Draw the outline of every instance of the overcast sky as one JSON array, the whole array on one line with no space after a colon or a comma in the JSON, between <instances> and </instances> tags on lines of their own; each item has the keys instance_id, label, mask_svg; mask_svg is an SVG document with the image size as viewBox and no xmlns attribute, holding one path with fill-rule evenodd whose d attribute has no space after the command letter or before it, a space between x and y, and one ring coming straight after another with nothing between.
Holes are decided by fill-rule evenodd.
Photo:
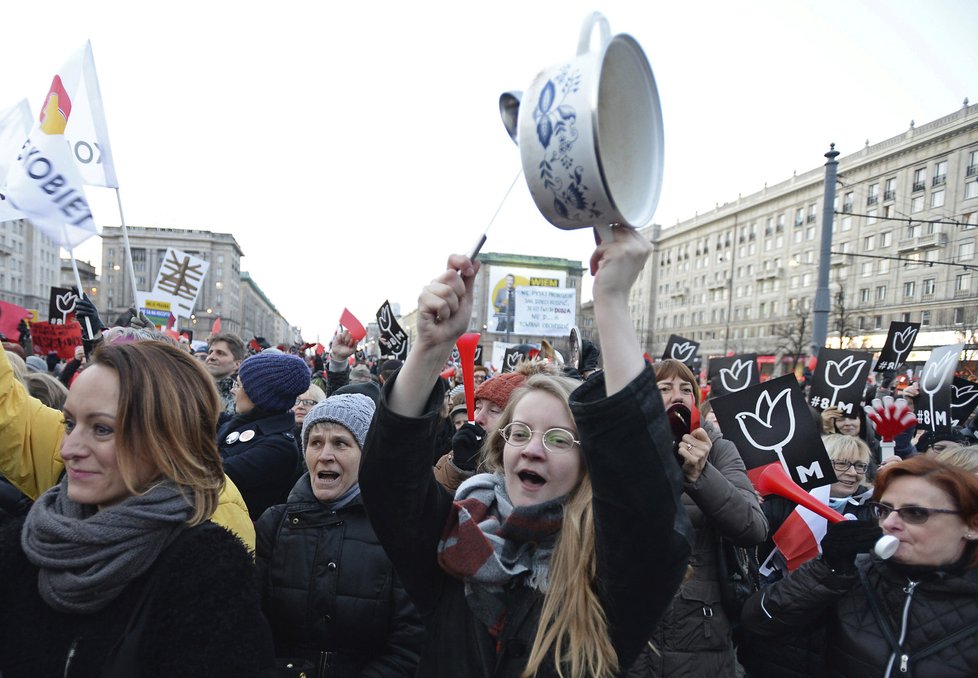
<instances>
[{"instance_id":1,"label":"overcast sky","mask_svg":"<svg viewBox=\"0 0 978 678\"><path fill-rule=\"evenodd\" d=\"M302 328L306 340L329 340L344 305L367 323L385 298L413 310L420 288L442 269L448 252L467 250L481 233L520 167L519 154L500 123L496 100L504 90L525 89L539 70L574 56L581 22L591 10L604 12L614 33L631 33L645 49L658 82L665 127L665 179L655 221L666 226L820 165L831 141L845 154L956 110L966 96L978 102L978 11L973 0L765 0L750 2L456 2L280 3L210 0L159 3L50 1L5 3L0 51L0 109L27 96L36 115L53 73L73 50L92 40L127 224L195 228L234 233L245 254L242 264L287 319ZM540 216L522 182L507 200L489 234L486 251L562 257L586 262L594 245L589 231L558 231ZM94 188L87 190L100 225L119 225L114 192ZM79 249L79 257L99 262L101 245L94 239Z\"/></svg>"}]
</instances>

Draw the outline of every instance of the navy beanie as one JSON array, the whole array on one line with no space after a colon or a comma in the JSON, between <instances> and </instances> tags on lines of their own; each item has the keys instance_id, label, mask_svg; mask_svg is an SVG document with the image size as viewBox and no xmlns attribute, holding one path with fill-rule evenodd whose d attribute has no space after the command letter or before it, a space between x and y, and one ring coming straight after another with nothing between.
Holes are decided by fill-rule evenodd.
<instances>
[{"instance_id":1,"label":"navy beanie","mask_svg":"<svg viewBox=\"0 0 978 678\"><path fill-rule=\"evenodd\" d=\"M310 370L302 358L293 354L264 352L249 357L240 364L238 376L246 394L256 407L269 412L284 412L293 407L297 397L307 391L311 382Z\"/></svg>"}]
</instances>

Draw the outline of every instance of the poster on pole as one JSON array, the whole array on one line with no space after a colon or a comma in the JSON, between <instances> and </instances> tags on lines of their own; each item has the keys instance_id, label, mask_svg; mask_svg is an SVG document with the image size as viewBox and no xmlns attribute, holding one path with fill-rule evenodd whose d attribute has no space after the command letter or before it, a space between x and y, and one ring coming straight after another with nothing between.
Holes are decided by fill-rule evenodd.
<instances>
[{"instance_id":1,"label":"poster on pole","mask_svg":"<svg viewBox=\"0 0 978 678\"><path fill-rule=\"evenodd\" d=\"M172 314L177 317L190 318L205 277L209 269L209 263L205 260L173 248L168 247L156 279L152 293L153 299L170 301Z\"/></svg>"}]
</instances>

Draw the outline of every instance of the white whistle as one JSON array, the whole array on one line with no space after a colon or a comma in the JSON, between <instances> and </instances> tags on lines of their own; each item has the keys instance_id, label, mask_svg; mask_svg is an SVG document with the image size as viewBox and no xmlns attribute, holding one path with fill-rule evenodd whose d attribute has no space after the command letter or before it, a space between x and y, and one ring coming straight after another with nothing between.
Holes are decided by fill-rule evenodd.
<instances>
[{"instance_id":1,"label":"white whistle","mask_svg":"<svg viewBox=\"0 0 978 678\"><path fill-rule=\"evenodd\" d=\"M876 543L873 549L876 556L884 560L888 559L895 554L899 547L899 539L892 535L883 535Z\"/></svg>"}]
</instances>

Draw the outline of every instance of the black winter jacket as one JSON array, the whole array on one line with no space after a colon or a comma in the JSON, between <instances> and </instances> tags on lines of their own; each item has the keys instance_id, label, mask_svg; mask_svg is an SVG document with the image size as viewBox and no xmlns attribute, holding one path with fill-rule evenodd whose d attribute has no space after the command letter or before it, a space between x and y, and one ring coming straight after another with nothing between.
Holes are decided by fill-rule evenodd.
<instances>
[{"instance_id":1,"label":"black winter jacket","mask_svg":"<svg viewBox=\"0 0 978 678\"><path fill-rule=\"evenodd\" d=\"M333 511L314 498L308 474L302 475L289 495L289 503L269 508L257 523L257 561L263 608L272 628L277 657L303 658L317 666L319 677L388 676L414 676L424 638L422 623L372 529L360 500Z\"/></svg>"},{"instance_id":2,"label":"black winter jacket","mask_svg":"<svg viewBox=\"0 0 978 678\"><path fill-rule=\"evenodd\" d=\"M812 624L823 627L826 633L825 656L830 676L913 676L928 678L946 678L978 675L978 572L972 569L956 573L941 571L925 572L861 555L857 561L858 575L837 575L820 559L809 561L787 577L751 597L745 606L744 623L756 634L775 636ZM905 641L895 650L888 637L898 644L906 614ZM936 651L932 650L940 643L947 643Z\"/></svg>"},{"instance_id":3,"label":"black winter jacket","mask_svg":"<svg viewBox=\"0 0 978 678\"><path fill-rule=\"evenodd\" d=\"M679 500L683 478L672 454L672 439L651 367L647 368L621 392L605 398L603 376L585 383L572 394L570 404L593 486L599 595L608 620L611 640L623 669L631 664L647 640L685 572L690 550L691 526ZM443 400L442 386L435 386L422 418L402 417L389 410L385 401L393 380L388 382L367 439L361 464L360 482L368 514L378 535L427 625L428 637L417 675L474 678L519 676L524 669L535 636L543 598L539 592L514 581L506 624L496 639L468 608L463 582L448 575L437 564L437 546L452 509L452 497L436 481L432 473L430 451ZM557 675L552 661L543 663L539 677Z\"/></svg>"},{"instance_id":4,"label":"black winter jacket","mask_svg":"<svg viewBox=\"0 0 978 678\"><path fill-rule=\"evenodd\" d=\"M288 495L304 468L294 432L294 414L289 411L253 419L236 417L223 426L217 436L217 440L225 471L240 491L253 521L257 521L264 511L272 506L286 502Z\"/></svg>"},{"instance_id":5,"label":"black winter jacket","mask_svg":"<svg viewBox=\"0 0 978 678\"><path fill-rule=\"evenodd\" d=\"M273 650L267 623L262 616L252 560L242 543L226 529L209 522L183 531L148 572L132 582L105 608L93 614L66 614L50 608L38 594L38 569L28 561L19 544L23 518L0 527L0 670L4 678L63 677L82 678L99 677L112 647L121 638L144 588L152 582L156 589L148 608L136 657L143 678L265 676L272 666Z\"/></svg>"}]
</instances>

